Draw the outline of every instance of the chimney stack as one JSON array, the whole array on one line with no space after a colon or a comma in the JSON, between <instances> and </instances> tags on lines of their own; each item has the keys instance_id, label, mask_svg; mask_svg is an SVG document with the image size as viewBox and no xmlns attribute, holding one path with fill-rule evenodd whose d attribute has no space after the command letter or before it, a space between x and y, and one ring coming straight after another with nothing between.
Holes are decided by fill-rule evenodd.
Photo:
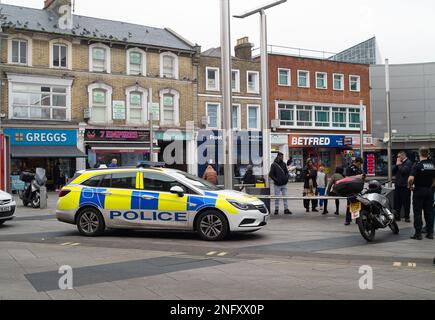
<instances>
[{"instance_id":1,"label":"chimney stack","mask_svg":"<svg viewBox=\"0 0 435 320\"><path fill-rule=\"evenodd\" d=\"M253 44L250 44L248 36L237 40L237 44L235 47L235 56L240 59L247 60L252 60L252 50Z\"/></svg>"}]
</instances>

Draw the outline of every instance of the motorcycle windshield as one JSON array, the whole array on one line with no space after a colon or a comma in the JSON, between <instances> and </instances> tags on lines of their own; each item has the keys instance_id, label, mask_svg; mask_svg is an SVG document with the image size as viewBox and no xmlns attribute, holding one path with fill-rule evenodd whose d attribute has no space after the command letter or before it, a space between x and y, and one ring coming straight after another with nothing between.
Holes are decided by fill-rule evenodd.
<instances>
[{"instance_id":1,"label":"motorcycle windshield","mask_svg":"<svg viewBox=\"0 0 435 320\"><path fill-rule=\"evenodd\" d=\"M42 168L37 168L35 178L37 182L40 186L46 185L45 184L47 180L46 175L46 170Z\"/></svg>"}]
</instances>

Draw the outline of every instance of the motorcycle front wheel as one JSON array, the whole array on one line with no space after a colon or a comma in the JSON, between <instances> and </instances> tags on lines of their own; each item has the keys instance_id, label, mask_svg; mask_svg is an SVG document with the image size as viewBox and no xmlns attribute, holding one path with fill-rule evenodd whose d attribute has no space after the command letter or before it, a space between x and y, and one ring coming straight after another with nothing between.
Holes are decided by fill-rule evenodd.
<instances>
[{"instance_id":1,"label":"motorcycle front wheel","mask_svg":"<svg viewBox=\"0 0 435 320\"><path fill-rule=\"evenodd\" d=\"M360 232L363 238L368 242L373 242L375 237L376 231L375 227L374 227L369 218L369 213L365 211L361 212L360 218L358 218L356 222L357 222L359 229Z\"/></svg>"},{"instance_id":2,"label":"motorcycle front wheel","mask_svg":"<svg viewBox=\"0 0 435 320\"><path fill-rule=\"evenodd\" d=\"M389 226L392 231L394 235L398 235L400 232L399 226L398 225L396 221L393 222L393 223L389 225Z\"/></svg>"}]
</instances>

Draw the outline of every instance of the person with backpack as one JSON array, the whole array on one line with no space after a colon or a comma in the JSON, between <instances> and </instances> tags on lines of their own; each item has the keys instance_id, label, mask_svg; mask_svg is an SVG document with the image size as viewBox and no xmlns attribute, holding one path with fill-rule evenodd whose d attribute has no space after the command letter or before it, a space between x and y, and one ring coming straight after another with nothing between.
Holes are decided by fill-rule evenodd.
<instances>
[{"instance_id":1,"label":"person with backpack","mask_svg":"<svg viewBox=\"0 0 435 320\"><path fill-rule=\"evenodd\" d=\"M288 197L288 192L287 186L289 179L289 172L286 164L283 159L284 159L283 153L278 153L276 158L271 167L269 175L270 179L274 181L274 191L275 191L274 195L277 197L281 196ZM288 200L283 199L285 209L284 214L290 215L293 213L289 209L288 204ZM279 215L279 199L275 199L275 215Z\"/></svg>"}]
</instances>

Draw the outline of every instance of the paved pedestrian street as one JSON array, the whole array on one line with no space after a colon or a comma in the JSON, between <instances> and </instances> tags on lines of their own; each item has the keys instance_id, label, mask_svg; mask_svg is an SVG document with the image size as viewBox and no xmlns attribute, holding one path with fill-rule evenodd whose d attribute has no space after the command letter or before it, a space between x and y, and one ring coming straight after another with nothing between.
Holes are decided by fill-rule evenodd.
<instances>
[{"instance_id":1,"label":"paved pedestrian street","mask_svg":"<svg viewBox=\"0 0 435 320\"><path fill-rule=\"evenodd\" d=\"M411 224L400 223L401 233L397 237L389 231L379 231L375 243L369 244L360 236L356 225L344 226L344 207L340 218L334 215L322 216L318 213L305 213L301 202L291 202L292 216L273 217L268 226L258 233L233 235L224 242L202 242L195 234L134 231L109 231L99 238L86 238L79 235L75 227L57 222L54 216L56 197L54 193L49 195L49 209L43 210L19 207L16 219L0 227L0 299L125 299L186 300L257 299L278 300L297 299L341 300L354 299L435 299L435 268L432 264L435 253L435 242L426 239L418 242L409 239L413 232ZM59 272L60 266L71 266L73 273L73 288L69 290L59 290L59 279L63 276ZM368 282L360 279L367 274L367 270L373 271L373 289L362 290ZM293 185L291 192L296 195L301 185Z\"/></svg>"}]
</instances>

